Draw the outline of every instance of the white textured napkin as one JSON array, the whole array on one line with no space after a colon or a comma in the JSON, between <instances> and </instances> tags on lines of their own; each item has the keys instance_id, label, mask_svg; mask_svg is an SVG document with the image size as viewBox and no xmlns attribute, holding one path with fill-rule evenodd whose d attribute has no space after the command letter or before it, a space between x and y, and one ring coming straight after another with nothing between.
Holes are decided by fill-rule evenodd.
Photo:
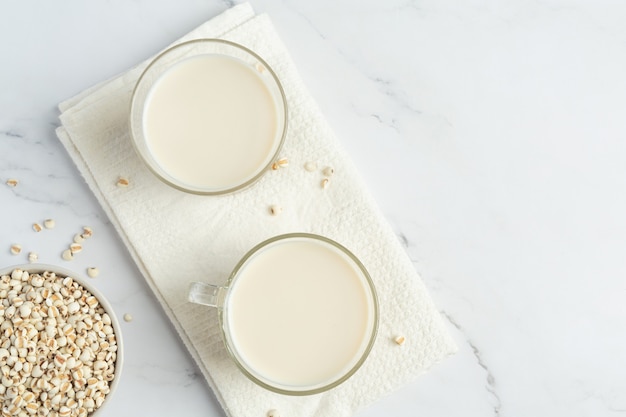
<instances>
[{"instance_id":1,"label":"white textured napkin","mask_svg":"<svg viewBox=\"0 0 626 417\"><path fill-rule=\"evenodd\" d=\"M283 84L289 107L289 131L281 156L289 159L289 167L269 171L256 185L235 194L215 197L191 195L168 187L145 168L132 147L128 126L128 112L132 89L146 62L113 79L97 85L60 105L62 126L58 128L57 134L113 223L148 283L177 329L227 414L233 417L264 416L269 409L278 409L283 416L316 417L337 417L348 416L409 381L454 351L455 346L405 251L366 190L349 158L344 152L301 81L289 56L267 16L256 15L249 4L241 4L230 9L194 30L178 42L195 38L221 37L244 45L261 55L277 73ZM191 304L186 301L189 282L198 280L219 284L224 281L240 257L260 241L275 235L295 231L318 233L336 240L347 247L361 259L374 280L380 298L380 325L378 337L370 356L357 373L342 385L325 393L307 397L292 397L271 393L248 381L230 360L222 342L215 309ZM336 169L327 188L321 188L322 168L330 166ZM271 216L268 208L275 203L284 209L279 216ZM303 168L307 161L316 161L319 169L311 173ZM119 175L130 179L129 187L117 187ZM393 342L397 335L404 335L407 341L401 346Z\"/></svg>"}]
</instances>

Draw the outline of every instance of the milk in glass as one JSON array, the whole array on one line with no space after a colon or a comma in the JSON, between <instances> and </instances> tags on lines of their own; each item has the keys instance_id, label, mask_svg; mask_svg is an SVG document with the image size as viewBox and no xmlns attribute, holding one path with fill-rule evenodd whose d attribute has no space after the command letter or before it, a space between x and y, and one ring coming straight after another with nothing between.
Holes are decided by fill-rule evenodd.
<instances>
[{"instance_id":1,"label":"milk in glass","mask_svg":"<svg viewBox=\"0 0 626 417\"><path fill-rule=\"evenodd\" d=\"M362 270L342 251L326 242L310 239L288 239L277 241L255 253L241 268L231 286L225 304L225 314L232 350L257 378L268 383L289 388L323 386L342 377L359 361L371 339L376 312L371 290Z\"/></svg>"},{"instance_id":2,"label":"milk in glass","mask_svg":"<svg viewBox=\"0 0 626 417\"><path fill-rule=\"evenodd\" d=\"M149 151L156 162L164 171L179 182L199 188L219 191L237 186L253 178L269 164L280 142L277 103L259 71L237 58L216 54L204 54L185 59L163 73L156 81L148 93L143 115L145 138Z\"/></svg>"}]
</instances>

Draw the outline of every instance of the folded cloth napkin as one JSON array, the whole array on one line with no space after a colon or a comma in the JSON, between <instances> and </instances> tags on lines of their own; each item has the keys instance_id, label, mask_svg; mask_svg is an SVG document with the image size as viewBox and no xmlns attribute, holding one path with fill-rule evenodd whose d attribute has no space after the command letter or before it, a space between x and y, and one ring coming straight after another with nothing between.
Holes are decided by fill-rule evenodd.
<instances>
[{"instance_id":1,"label":"folded cloth napkin","mask_svg":"<svg viewBox=\"0 0 626 417\"><path fill-rule=\"evenodd\" d=\"M249 4L239 4L200 26L176 43L195 38L224 38L247 46L265 59L282 81L289 108L289 132L280 156L288 158L289 167L269 171L254 185L237 193L221 196L203 196L188 194L169 187L154 176L142 163L133 148L129 134L128 115L132 89L147 61L121 75L98 85L60 104L62 125L56 130L58 136L113 223L150 287L173 323L227 414L232 417L263 416L270 409L278 409L282 415L303 417L348 416L411 380L454 351L455 347L437 311L406 253L366 189L349 158L344 152L300 79L287 51L266 15L256 15ZM222 284L239 259L254 245L271 236L294 231L317 233L338 241L359 257L370 272L378 292L380 305L380 326L377 340L366 362L347 382L325 393L302 397L285 396L267 391L248 380L231 361L222 342L216 310L187 302L188 286L193 280ZM335 172L326 188L321 187L322 167L333 167ZM279 216L271 216L268 209L275 203L284 209ZM128 178L130 183L126 188L116 186L119 175ZM308 162L317 162L318 169L312 172L303 167ZM399 334L407 340L402 346L393 342Z\"/></svg>"}]
</instances>

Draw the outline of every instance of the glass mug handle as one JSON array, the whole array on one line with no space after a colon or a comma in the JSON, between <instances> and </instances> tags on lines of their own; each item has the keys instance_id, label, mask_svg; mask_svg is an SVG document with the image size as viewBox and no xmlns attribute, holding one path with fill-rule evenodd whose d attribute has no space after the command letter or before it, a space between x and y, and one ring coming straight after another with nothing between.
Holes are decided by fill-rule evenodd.
<instances>
[{"instance_id":1,"label":"glass mug handle","mask_svg":"<svg viewBox=\"0 0 626 417\"><path fill-rule=\"evenodd\" d=\"M192 282L189 289L188 300L193 303L214 307L220 307L223 305L223 301L226 288L202 282Z\"/></svg>"}]
</instances>

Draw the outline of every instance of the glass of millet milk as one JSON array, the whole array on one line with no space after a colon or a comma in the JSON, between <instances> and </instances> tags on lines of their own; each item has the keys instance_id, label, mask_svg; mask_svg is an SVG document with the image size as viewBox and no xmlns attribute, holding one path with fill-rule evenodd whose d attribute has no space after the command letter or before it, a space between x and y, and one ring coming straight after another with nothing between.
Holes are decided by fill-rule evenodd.
<instances>
[{"instance_id":1,"label":"glass of millet milk","mask_svg":"<svg viewBox=\"0 0 626 417\"><path fill-rule=\"evenodd\" d=\"M150 170L166 183L186 192L209 195L224 194L242 189L258 180L276 158L284 141L287 129L287 105L281 82L268 64L254 52L236 43L218 39L199 39L178 44L158 55L147 67L138 80L132 96L130 114L130 132L135 149Z\"/></svg>"},{"instance_id":2,"label":"glass of millet milk","mask_svg":"<svg viewBox=\"0 0 626 417\"><path fill-rule=\"evenodd\" d=\"M378 325L378 302L372 279L363 265L350 251L338 243L323 236L303 233L292 233L271 238L252 248L239 262L224 285L216 286L201 282L192 283L189 293L189 301L196 303L216 307L226 348L234 362L245 375L258 384L272 391L289 395L307 395L319 393L335 387L353 375L366 359L374 343Z\"/></svg>"}]
</instances>

